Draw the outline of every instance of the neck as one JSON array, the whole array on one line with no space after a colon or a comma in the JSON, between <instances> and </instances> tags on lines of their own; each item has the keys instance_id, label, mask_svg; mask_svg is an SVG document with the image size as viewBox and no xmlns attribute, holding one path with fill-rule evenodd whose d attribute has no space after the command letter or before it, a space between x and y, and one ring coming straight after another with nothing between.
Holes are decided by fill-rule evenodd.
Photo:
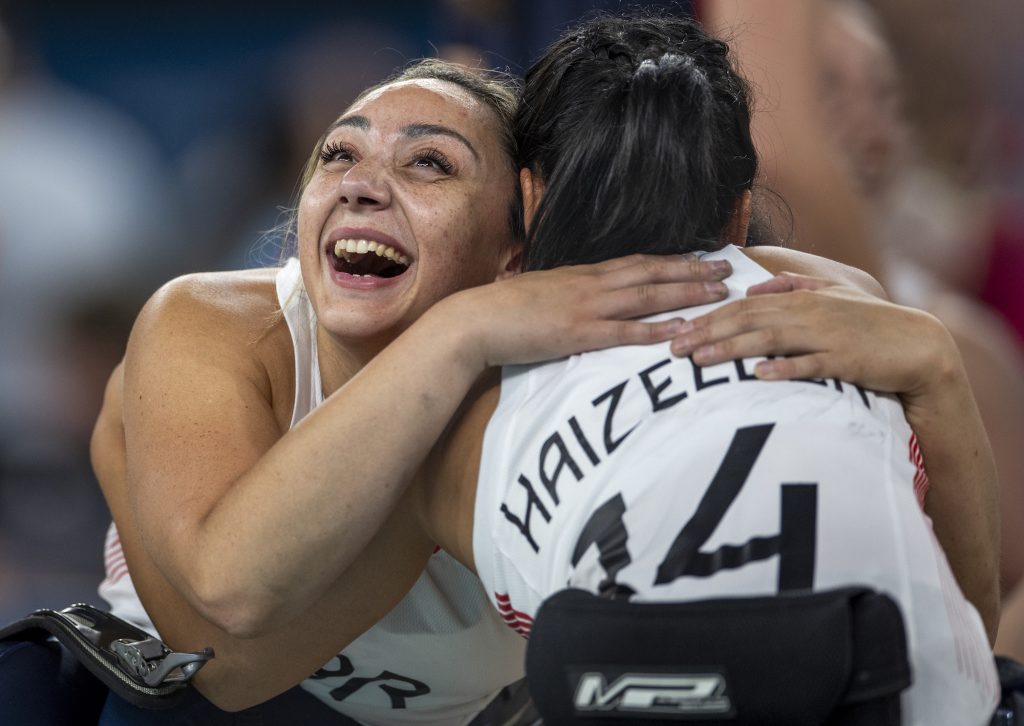
<instances>
[{"instance_id":1,"label":"neck","mask_svg":"<svg viewBox=\"0 0 1024 726\"><path fill-rule=\"evenodd\" d=\"M326 398L344 385L396 338L397 334L370 338L338 339L317 325L317 347L323 393Z\"/></svg>"}]
</instances>

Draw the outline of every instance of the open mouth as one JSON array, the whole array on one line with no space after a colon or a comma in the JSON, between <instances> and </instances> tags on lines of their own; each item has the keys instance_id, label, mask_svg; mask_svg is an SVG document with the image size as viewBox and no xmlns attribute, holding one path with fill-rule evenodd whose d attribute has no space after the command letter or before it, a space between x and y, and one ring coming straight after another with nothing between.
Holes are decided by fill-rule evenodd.
<instances>
[{"instance_id":1,"label":"open mouth","mask_svg":"<svg viewBox=\"0 0 1024 726\"><path fill-rule=\"evenodd\" d=\"M347 239L337 241L328 255L335 271L357 276L368 276L384 278L391 278L399 276L407 270L411 262L410 258L389 246L375 241Z\"/></svg>"}]
</instances>

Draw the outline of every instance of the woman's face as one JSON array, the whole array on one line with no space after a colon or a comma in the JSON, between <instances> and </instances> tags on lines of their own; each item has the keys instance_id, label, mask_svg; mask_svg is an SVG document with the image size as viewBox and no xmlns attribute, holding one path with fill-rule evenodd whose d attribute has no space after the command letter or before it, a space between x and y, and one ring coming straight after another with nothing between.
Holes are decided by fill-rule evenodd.
<instances>
[{"instance_id":1,"label":"woman's face","mask_svg":"<svg viewBox=\"0 0 1024 726\"><path fill-rule=\"evenodd\" d=\"M891 190L891 185L902 164L906 161L910 143L909 132L904 116L897 67L886 40L872 23L858 11L837 3L830 8L820 38L824 115L834 141L841 150L861 193L872 202L881 202Z\"/></svg>"},{"instance_id":2,"label":"woman's face","mask_svg":"<svg viewBox=\"0 0 1024 726\"><path fill-rule=\"evenodd\" d=\"M501 146L497 119L487 106L457 85L437 80L410 80L387 85L355 103L330 127L321 150L321 159L300 200L298 214L299 255L305 287L324 329L341 339L390 338L412 323L435 302L460 289L493 281L501 271L514 245L508 226L508 212L515 175Z\"/></svg>"}]
</instances>

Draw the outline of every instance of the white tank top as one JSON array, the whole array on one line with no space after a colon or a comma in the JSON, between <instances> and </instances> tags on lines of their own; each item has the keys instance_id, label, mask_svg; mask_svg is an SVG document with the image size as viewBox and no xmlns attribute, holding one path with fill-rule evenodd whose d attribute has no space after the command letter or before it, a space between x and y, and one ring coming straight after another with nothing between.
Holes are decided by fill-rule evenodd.
<instances>
[{"instance_id":1,"label":"white tank top","mask_svg":"<svg viewBox=\"0 0 1024 726\"><path fill-rule=\"evenodd\" d=\"M426 569L407 596L380 621L300 685L304 689L334 709L365 724L466 724L505 686L523 677L524 642L503 624L474 575L446 553L438 552L430 560ZM292 258L277 275L277 293L292 337L295 356L296 388L292 427L323 401L316 343L316 319L302 285L298 261ZM110 604L112 612L155 634L155 628L141 605L126 568L114 524L110 525L105 552L107 577L100 586L100 594Z\"/></svg>"},{"instance_id":2,"label":"white tank top","mask_svg":"<svg viewBox=\"0 0 1024 726\"><path fill-rule=\"evenodd\" d=\"M891 594L902 607L915 682L903 698L905 724L986 725L997 703L997 679L981 618L960 592L917 499L925 483L915 442L898 401L838 381L762 382L753 378L753 358L702 368L670 354L667 343L588 353L540 365L504 369L499 404L486 429L476 499L473 544L477 572L508 625L527 638L537 608L546 597L568 586L598 592L612 583L633 589L637 601L690 600L862 583ZM744 296L746 288L770 276L734 247L707 256L732 262L729 300ZM718 304L682 312L693 317Z\"/></svg>"}]
</instances>

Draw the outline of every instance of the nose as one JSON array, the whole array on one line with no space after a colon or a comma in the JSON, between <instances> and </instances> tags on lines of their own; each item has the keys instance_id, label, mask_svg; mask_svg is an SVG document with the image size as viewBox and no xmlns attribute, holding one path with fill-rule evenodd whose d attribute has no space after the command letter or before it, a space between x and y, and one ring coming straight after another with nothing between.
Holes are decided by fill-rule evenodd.
<instances>
[{"instance_id":1,"label":"nose","mask_svg":"<svg viewBox=\"0 0 1024 726\"><path fill-rule=\"evenodd\" d=\"M391 201L391 190L379 169L375 169L364 162L357 164L348 170L342 178L339 189L339 202L343 205L354 209L373 210L387 207Z\"/></svg>"}]
</instances>

